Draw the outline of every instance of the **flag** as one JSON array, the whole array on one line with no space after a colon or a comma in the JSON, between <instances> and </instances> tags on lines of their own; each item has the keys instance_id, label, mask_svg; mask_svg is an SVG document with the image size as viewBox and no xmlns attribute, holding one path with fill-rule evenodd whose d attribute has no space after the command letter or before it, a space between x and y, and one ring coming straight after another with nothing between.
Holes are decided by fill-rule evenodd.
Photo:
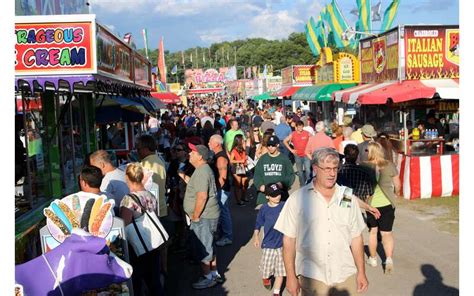
<instances>
[{"instance_id":1,"label":"flag","mask_svg":"<svg viewBox=\"0 0 474 296\"><path fill-rule=\"evenodd\" d=\"M379 1L376 5L372 6L372 20L373 22L377 21L381 21L381 1Z\"/></svg>"},{"instance_id":2,"label":"flag","mask_svg":"<svg viewBox=\"0 0 474 296\"><path fill-rule=\"evenodd\" d=\"M358 22L360 27L360 31L363 32L371 32L372 28L371 27L371 1L369 0L357 0L358 12Z\"/></svg>"},{"instance_id":3,"label":"flag","mask_svg":"<svg viewBox=\"0 0 474 296\"><path fill-rule=\"evenodd\" d=\"M320 18L317 24L316 24L313 17L310 17L310 18L309 22L314 32L320 47L321 48L326 47L326 39L325 34L323 30L323 23L321 19Z\"/></svg>"},{"instance_id":4,"label":"flag","mask_svg":"<svg viewBox=\"0 0 474 296\"><path fill-rule=\"evenodd\" d=\"M349 42L346 40L342 40L342 33L347 30L348 26L335 0L332 0L332 2L326 6L326 20L331 28L332 33L333 31L333 36L336 47L341 48L348 46Z\"/></svg>"},{"instance_id":5,"label":"flag","mask_svg":"<svg viewBox=\"0 0 474 296\"><path fill-rule=\"evenodd\" d=\"M227 61L229 61L229 51L227 51Z\"/></svg>"},{"instance_id":6,"label":"flag","mask_svg":"<svg viewBox=\"0 0 474 296\"><path fill-rule=\"evenodd\" d=\"M164 46L163 37L161 37L158 49L158 67L160 75L160 81L166 84L167 78L166 68L165 61L164 50Z\"/></svg>"},{"instance_id":7,"label":"flag","mask_svg":"<svg viewBox=\"0 0 474 296\"><path fill-rule=\"evenodd\" d=\"M315 33L313 28L310 23L310 21L307 21L309 22L305 25L305 29L307 41L314 56L319 56L321 52L321 47Z\"/></svg>"},{"instance_id":8,"label":"flag","mask_svg":"<svg viewBox=\"0 0 474 296\"><path fill-rule=\"evenodd\" d=\"M257 67L255 66L252 67L253 77L254 79L257 78Z\"/></svg>"},{"instance_id":9,"label":"flag","mask_svg":"<svg viewBox=\"0 0 474 296\"><path fill-rule=\"evenodd\" d=\"M251 67L248 67L247 70L247 78L250 79L252 74L252 70Z\"/></svg>"},{"instance_id":10,"label":"flag","mask_svg":"<svg viewBox=\"0 0 474 296\"><path fill-rule=\"evenodd\" d=\"M265 63L263 71L263 78L266 79L267 78L268 68L267 70L267 66Z\"/></svg>"},{"instance_id":11,"label":"flag","mask_svg":"<svg viewBox=\"0 0 474 296\"><path fill-rule=\"evenodd\" d=\"M268 71L269 74L273 75L273 65L270 65Z\"/></svg>"},{"instance_id":12,"label":"flag","mask_svg":"<svg viewBox=\"0 0 474 296\"><path fill-rule=\"evenodd\" d=\"M145 52L147 60L149 59L148 52L148 44L147 35L147 31L148 30L144 29L143 28L142 33L144 41Z\"/></svg>"},{"instance_id":13,"label":"flag","mask_svg":"<svg viewBox=\"0 0 474 296\"><path fill-rule=\"evenodd\" d=\"M185 64L184 51L181 51L181 56L182 64L184 65Z\"/></svg>"},{"instance_id":14,"label":"flag","mask_svg":"<svg viewBox=\"0 0 474 296\"><path fill-rule=\"evenodd\" d=\"M225 77L228 81L233 80L237 80L237 76L236 67L235 65L229 68L225 74Z\"/></svg>"},{"instance_id":15,"label":"flag","mask_svg":"<svg viewBox=\"0 0 474 296\"><path fill-rule=\"evenodd\" d=\"M203 63L205 63L205 51L203 51Z\"/></svg>"},{"instance_id":16,"label":"flag","mask_svg":"<svg viewBox=\"0 0 474 296\"><path fill-rule=\"evenodd\" d=\"M171 73L172 75L173 73L173 75L177 73L177 65L176 65L172 68Z\"/></svg>"},{"instance_id":17,"label":"flag","mask_svg":"<svg viewBox=\"0 0 474 296\"><path fill-rule=\"evenodd\" d=\"M131 44L131 40L132 34L130 33L126 33L123 38L123 41L128 44Z\"/></svg>"},{"instance_id":18,"label":"flag","mask_svg":"<svg viewBox=\"0 0 474 296\"><path fill-rule=\"evenodd\" d=\"M381 32L384 32L388 30L391 26L396 16L398 9L399 4L399 0L392 0L391 4L388 6L384 13L384 16L381 28Z\"/></svg>"},{"instance_id":19,"label":"flag","mask_svg":"<svg viewBox=\"0 0 474 296\"><path fill-rule=\"evenodd\" d=\"M196 59L195 57L196 63L196 68L199 68L198 63L199 56L198 55L198 48L196 47L195 51L196 55Z\"/></svg>"}]
</instances>

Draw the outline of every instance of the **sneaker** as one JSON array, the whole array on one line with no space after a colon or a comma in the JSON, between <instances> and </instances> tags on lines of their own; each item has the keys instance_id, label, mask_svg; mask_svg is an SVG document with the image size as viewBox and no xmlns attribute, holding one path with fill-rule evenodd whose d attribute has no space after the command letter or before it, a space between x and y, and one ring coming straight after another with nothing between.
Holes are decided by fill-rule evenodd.
<instances>
[{"instance_id":1,"label":"sneaker","mask_svg":"<svg viewBox=\"0 0 474 296\"><path fill-rule=\"evenodd\" d=\"M239 206L245 206L245 203L242 201L241 201L236 204Z\"/></svg>"},{"instance_id":2,"label":"sneaker","mask_svg":"<svg viewBox=\"0 0 474 296\"><path fill-rule=\"evenodd\" d=\"M224 282L224 280L220 274L219 274L215 276L213 276L213 280L218 284L220 284Z\"/></svg>"},{"instance_id":3,"label":"sneaker","mask_svg":"<svg viewBox=\"0 0 474 296\"><path fill-rule=\"evenodd\" d=\"M376 267L377 265L377 259L375 257L371 257L369 256L366 261L367 264L373 267Z\"/></svg>"},{"instance_id":4,"label":"sneaker","mask_svg":"<svg viewBox=\"0 0 474 296\"><path fill-rule=\"evenodd\" d=\"M271 280L269 278L266 278L262 279L263 286L268 290L272 289L271 288Z\"/></svg>"},{"instance_id":5,"label":"sneaker","mask_svg":"<svg viewBox=\"0 0 474 296\"><path fill-rule=\"evenodd\" d=\"M224 238L219 239L221 240L216 241L216 245L220 247L221 247L232 244L232 240L229 239L224 237Z\"/></svg>"},{"instance_id":6,"label":"sneaker","mask_svg":"<svg viewBox=\"0 0 474 296\"><path fill-rule=\"evenodd\" d=\"M393 263L393 259L389 257L387 257L385 263L385 274L392 274L394 270Z\"/></svg>"},{"instance_id":7,"label":"sneaker","mask_svg":"<svg viewBox=\"0 0 474 296\"><path fill-rule=\"evenodd\" d=\"M217 283L214 279L214 278L209 279L204 276L201 276L198 281L192 284L192 287L195 289L203 289L212 287L216 285Z\"/></svg>"}]
</instances>

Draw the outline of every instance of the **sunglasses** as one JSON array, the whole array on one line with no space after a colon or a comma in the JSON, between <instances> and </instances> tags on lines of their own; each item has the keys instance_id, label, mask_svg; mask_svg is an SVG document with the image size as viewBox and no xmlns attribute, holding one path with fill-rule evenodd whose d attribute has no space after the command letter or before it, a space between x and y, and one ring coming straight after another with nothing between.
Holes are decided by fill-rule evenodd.
<instances>
[{"instance_id":1,"label":"sunglasses","mask_svg":"<svg viewBox=\"0 0 474 296\"><path fill-rule=\"evenodd\" d=\"M267 144L267 147L277 147L277 145L275 144Z\"/></svg>"},{"instance_id":2,"label":"sunglasses","mask_svg":"<svg viewBox=\"0 0 474 296\"><path fill-rule=\"evenodd\" d=\"M255 132L259 132L259 130L257 129L252 130Z\"/></svg>"}]
</instances>

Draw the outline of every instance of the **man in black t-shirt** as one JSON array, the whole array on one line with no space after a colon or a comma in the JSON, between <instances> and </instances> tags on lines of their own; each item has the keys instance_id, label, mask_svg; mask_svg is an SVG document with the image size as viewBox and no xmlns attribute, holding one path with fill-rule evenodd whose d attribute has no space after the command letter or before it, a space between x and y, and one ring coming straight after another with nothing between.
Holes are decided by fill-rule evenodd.
<instances>
[{"instance_id":1,"label":"man in black t-shirt","mask_svg":"<svg viewBox=\"0 0 474 296\"><path fill-rule=\"evenodd\" d=\"M208 144L210 150L214 152L214 156L210 165L214 173L217 192L217 198L220 208L220 217L219 222L221 230L222 236L216 243L217 246L223 246L232 244L233 235L232 228L232 221L229 204L230 190L229 178L230 164L227 154L223 148L223 140L222 136L216 134L211 137Z\"/></svg>"}]
</instances>

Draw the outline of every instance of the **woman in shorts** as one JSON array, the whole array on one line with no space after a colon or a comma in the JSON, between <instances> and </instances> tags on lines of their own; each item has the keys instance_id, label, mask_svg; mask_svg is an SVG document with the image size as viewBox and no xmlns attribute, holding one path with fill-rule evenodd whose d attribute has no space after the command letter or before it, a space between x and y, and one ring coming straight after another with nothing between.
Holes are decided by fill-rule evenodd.
<instances>
[{"instance_id":1,"label":"woman in shorts","mask_svg":"<svg viewBox=\"0 0 474 296\"><path fill-rule=\"evenodd\" d=\"M378 220L371 214L367 212L367 223L370 230L369 239L369 250L370 256L367 260L367 264L373 267L377 267L376 249L377 251L377 234L379 230L382 237L382 242L386 257L385 266L385 273L389 274L393 272L393 261L394 239L392 231L395 215L395 205L394 201L400 194L400 190L401 186L399 176L397 169L393 163L385 158L385 152L380 143L372 142L368 144L368 164L374 168L377 176L377 184L373 195L368 201L369 205L378 209L382 215Z\"/></svg>"}]
</instances>

